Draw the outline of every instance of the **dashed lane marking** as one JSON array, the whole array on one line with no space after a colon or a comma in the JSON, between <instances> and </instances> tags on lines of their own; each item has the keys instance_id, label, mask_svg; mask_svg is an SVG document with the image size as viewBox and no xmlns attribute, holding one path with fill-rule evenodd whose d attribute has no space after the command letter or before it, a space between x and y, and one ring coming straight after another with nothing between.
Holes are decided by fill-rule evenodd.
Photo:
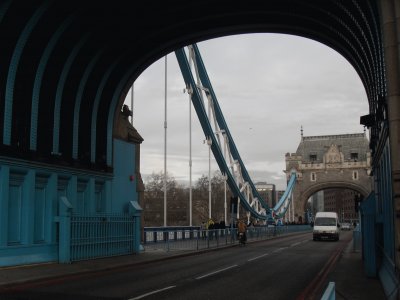
<instances>
[{"instance_id":1,"label":"dashed lane marking","mask_svg":"<svg viewBox=\"0 0 400 300\"><path fill-rule=\"evenodd\" d=\"M248 258L248 262L253 261L266 256L270 254L268 253L265 253L265 254L249 259Z\"/></svg>"},{"instance_id":2,"label":"dashed lane marking","mask_svg":"<svg viewBox=\"0 0 400 300\"><path fill-rule=\"evenodd\" d=\"M127 299L130 300L134 300L141 299L154 294L159 293L163 291L171 289L177 287L175 286L170 286L157 290L150 292L147 293L133 298Z\"/></svg>"},{"instance_id":3,"label":"dashed lane marking","mask_svg":"<svg viewBox=\"0 0 400 300\"><path fill-rule=\"evenodd\" d=\"M206 274L198 277L195 279L197 280L210 276L214 275L216 274L227 270L230 269L237 267L239 265L234 265L221 269L217 270Z\"/></svg>"},{"instance_id":4,"label":"dashed lane marking","mask_svg":"<svg viewBox=\"0 0 400 300\"><path fill-rule=\"evenodd\" d=\"M281 247L283 248L274 249L276 250L272 251L272 253L277 253L282 251L288 248L289 247Z\"/></svg>"}]
</instances>

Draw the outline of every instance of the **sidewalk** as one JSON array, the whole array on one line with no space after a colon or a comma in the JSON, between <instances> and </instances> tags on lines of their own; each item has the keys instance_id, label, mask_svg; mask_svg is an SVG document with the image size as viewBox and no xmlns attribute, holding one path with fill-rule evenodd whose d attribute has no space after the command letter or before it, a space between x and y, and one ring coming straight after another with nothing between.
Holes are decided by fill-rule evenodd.
<instances>
[{"instance_id":1,"label":"sidewalk","mask_svg":"<svg viewBox=\"0 0 400 300\"><path fill-rule=\"evenodd\" d=\"M357 252L353 252L353 242L352 239L343 252L332 272L328 275L327 280L328 282L333 281L335 284L336 300L364 300L373 299L375 300L386 299L382 285L378 278L368 278L365 276L361 251Z\"/></svg>"},{"instance_id":2,"label":"sidewalk","mask_svg":"<svg viewBox=\"0 0 400 300\"><path fill-rule=\"evenodd\" d=\"M36 281L56 280L57 278L87 274L87 273L111 270L117 268L126 268L134 265L138 265L163 260L170 259L177 256L183 257L181 256L193 255L201 253L203 251L173 251L167 252L163 250L156 250L150 249L135 255L127 255L76 262L69 264L49 263L33 265L20 266L0 268L0 296L3 289L4 290L20 284L32 283Z\"/></svg>"},{"instance_id":3,"label":"sidewalk","mask_svg":"<svg viewBox=\"0 0 400 300\"><path fill-rule=\"evenodd\" d=\"M5 268L0 268L0 293L5 290L19 284L30 284L36 281L45 280L53 281L60 277L77 276L93 272L111 270L117 268L125 268L133 265L144 264L151 262L169 259L179 256L197 255L203 252L220 250L223 248L218 248L201 251L172 251L168 252L161 250L148 250L136 255L121 256L101 259L78 262L71 264L63 264L53 263ZM338 261L334 269L327 277L327 281L334 281L336 286L336 299L342 300L372 299L377 300L386 299L379 279L375 278L367 278L364 274L361 256L361 252L353 252L352 241L350 241Z\"/></svg>"}]
</instances>

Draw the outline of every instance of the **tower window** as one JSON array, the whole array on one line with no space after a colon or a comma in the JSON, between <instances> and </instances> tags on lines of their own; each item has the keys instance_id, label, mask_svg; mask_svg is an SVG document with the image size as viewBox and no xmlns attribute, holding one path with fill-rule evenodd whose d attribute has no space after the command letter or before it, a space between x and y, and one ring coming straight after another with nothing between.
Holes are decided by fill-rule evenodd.
<instances>
[{"instance_id":1,"label":"tower window","mask_svg":"<svg viewBox=\"0 0 400 300\"><path fill-rule=\"evenodd\" d=\"M310 180L312 181L316 181L316 173L315 172L311 172L310 176Z\"/></svg>"},{"instance_id":2,"label":"tower window","mask_svg":"<svg viewBox=\"0 0 400 300\"><path fill-rule=\"evenodd\" d=\"M351 152L350 156L351 160L356 161L358 160L358 153L354 152Z\"/></svg>"},{"instance_id":3,"label":"tower window","mask_svg":"<svg viewBox=\"0 0 400 300\"><path fill-rule=\"evenodd\" d=\"M316 161L317 159L317 155L315 154L310 154L309 157L310 161Z\"/></svg>"}]
</instances>

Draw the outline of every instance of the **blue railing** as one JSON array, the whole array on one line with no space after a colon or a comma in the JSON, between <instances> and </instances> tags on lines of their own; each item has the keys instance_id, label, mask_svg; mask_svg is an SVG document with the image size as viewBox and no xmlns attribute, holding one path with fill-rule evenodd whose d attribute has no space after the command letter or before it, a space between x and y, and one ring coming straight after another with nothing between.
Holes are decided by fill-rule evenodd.
<instances>
[{"instance_id":1,"label":"blue railing","mask_svg":"<svg viewBox=\"0 0 400 300\"><path fill-rule=\"evenodd\" d=\"M135 245L135 226L136 218L130 215L97 215L93 216L77 215L72 215L71 220L71 261L83 260L97 258L114 256L134 253Z\"/></svg>"},{"instance_id":2,"label":"blue railing","mask_svg":"<svg viewBox=\"0 0 400 300\"><path fill-rule=\"evenodd\" d=\"M329 282L328 286L325 291L322 297L321 296L321 300L335 300L335 282Z\"/></svg>"},{"instance_id":3,"label":"blue railing","mask_svg":"<svg viewBox=\"0 0 400 300\"><path fill-rule=\"evenodd\" d=\"M69 263L75 261L129 254L139 251L140 237L140 207L131 201L130 213L120 214L101 214L95 213L82 215L82 214L73 213L73 207L67 198L63 196L60 197L59 214L55 221L59 223L59 263Z\"/></svg>"},{"instance_id":4,"label":"blue railing","mask_svg":"<svg viewBox=\"0 0 400 300\"><path fill-rule=\"evenodd\" d=\"M196 250L200 250L225 246L237 243L237 228L231 228L207 230L202 230L198 227L144 227L144 244L145 250L153 250L155 249L168 251L179 250L187 250L191 251ZM263 240L268 239L285 234L296 232L304 232L311 231L311 227L308 225L292 225L288 226L263 226L249 227L247 230L247 240L250 241Z\"/></svg>"}]
</instances>

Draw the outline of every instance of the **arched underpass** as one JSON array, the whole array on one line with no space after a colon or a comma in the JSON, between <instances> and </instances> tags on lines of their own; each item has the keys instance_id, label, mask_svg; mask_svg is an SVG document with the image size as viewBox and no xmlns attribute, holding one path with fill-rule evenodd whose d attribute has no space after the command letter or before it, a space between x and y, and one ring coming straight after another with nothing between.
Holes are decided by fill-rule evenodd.
<instances>
[{"instance_id":1,"label":"arched underpass","mask_svg":"<svg viewBox=\"0 0 400 300\"><path fill-rule=\"evenodd\" d=\"M252 1L233 3L229 1L203 1L199 10L199 3L178 1L156 2L105 3L44 1L32 3L10 0L0 3L0 35L2 42L0 53L0 103L1 111L0 134L1 138L0 193L0 254L10 265L18 261L18 254L37 258L37 253L22 254L22 248L40 252L41 261L56 259L57 240L53 220L56 214L58 196L67 195L74 205L83 200L82 209L95 210L95 201L106 211L122 211L126 206L120 193L137 193L138 186L126 181L135 168L135 161L121 161L122 155L139 149L140 137L125 143L113 138L121 106L129 88L142 71L162 56L185 45L211 38L240 33L271 32L292 34L310 38L330 46L346 58L358 73L363 83L369 100L370 113L361 120L371 130L370 143L373 175L377 180L376 202L382 209L383 258L389 261L383 271L395 274L394 267L400 265L397 249L399 245L399 226L395 211L400 191L399 131L400 113L398 104L400 100L399 83L399 41L395 31L400 31L400 10L398 0L323 1L313 0L288 0L263 3Z\"/></svg>"}]
</instances>

